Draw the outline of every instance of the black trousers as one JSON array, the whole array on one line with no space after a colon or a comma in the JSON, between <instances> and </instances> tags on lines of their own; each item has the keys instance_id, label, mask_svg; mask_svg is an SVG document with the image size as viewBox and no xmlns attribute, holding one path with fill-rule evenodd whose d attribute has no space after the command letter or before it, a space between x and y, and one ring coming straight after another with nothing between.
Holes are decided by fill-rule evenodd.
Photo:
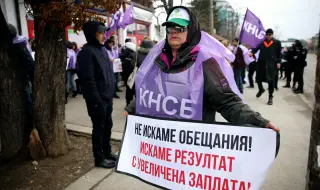
<instances>
[{"instance_id":1,"label":"black trousers","mask_svg":"<svg viewBox=\"0 0 320 190\"><path fill-rule=\"evenodd\" d=\"M269 97L273 97L274 89L274 81L269 81L268 84ZM259 91L264 91L264 88L262 82L259 81L258 83L257 81L258 85Z\"/></svg>"},{"instance_id":2,"label":"black trousers","mask_svg":"<svg viewBox=\"0 0 320 190\"><path fill-rule=\"evenodd\" d=\"M249 64L249 70L248 75L249 85L252 87L254 87L253 77L254 73L256 70L256 63L255 61Z\"/></svg>"},{"instance_id":3,"label":"black trousers","mask_svg":"<svg viewBox=\"0 0 320 190\"><path fill-rule=\"evenodd\" d=\"M304 75L304 67L302 68L297 68L295 72L296 82L297 80L298 86L297 90L303 90L304 84L303 73Z\"/></svg>"},{"instance_id":4,"label":"black trousers","mask_svg":"<svg viewBox=\"0 0 320 190\"><path fill-rule=\"evenodd\" d=\"M98 163L104 160L106 155L107 155L112 152L111 151L111 146L110 142L111 138L111 131L113 124L112 118L113 104L112 99L108 100L103 100L103 101L101 105L94 105L90 103L87 102L87 107L88 113L91 118L93 126L92 135L92 141L93 153L95 161L95 163Z\"/></svg>"},{"instance_id":5,"label":"black trousers","mask_svg":"<svg viewBox=\"0 0 320 190\"><path fill-rule=\"evenodd\" d=\"M135 94L135 89L134 84L132 89L130 89L130 88L127 84L126 86L126 105L128 106L133 99L133 98Z\"/></svg>"},{"instance_id":6,"label":"black trousers","mask_svg":"<svg viewBox=\"0 0 320 190\"><path fill-rule=\"evenodd\" d=\"M286 81L286 85L288 85L289 86L291 82L292 78L293 69L291 67L287 67L285 71L286 78L287 80Z\"/></svg>"},{"instance_id":7,"label":"black trousers","mask_svg":"<svg viewBox=\"0 0 320 190\"><path fill-rule=\"evenodd\" d=\"M285 71L287 66L287 62L283 62L282 64L281 62L280 73L280 78L285 77L287 77L282 75L286 73L284 73Z\"/></svg>"}]
</instances>

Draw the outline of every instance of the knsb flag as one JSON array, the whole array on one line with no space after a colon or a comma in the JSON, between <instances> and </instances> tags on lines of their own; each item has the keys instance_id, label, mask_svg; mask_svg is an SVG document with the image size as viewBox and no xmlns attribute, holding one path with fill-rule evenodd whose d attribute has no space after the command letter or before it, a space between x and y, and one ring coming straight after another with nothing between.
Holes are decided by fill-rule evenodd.
<instances>
[{"instance_id":1,"label":"knsb flag","mask_svg":"<svg viewBox=\"0 0 320 190\"><path fill-rule=\"evenodd\" d=\"M133 4L131 4L129 8L126 9L122 17L121 18L118 26L124 28L128 25L132 24L133 22L134 24L133 8Z\"/></svg>"},{"instance_id":2,"label":"knsb flag","mask_svg":"<svg viewBox=\"0 0 320 190\"><path fill-rule=\"evenodd\" d=\"M184 121L164 119L159 119L129 115L127 119L126 126L116 170L117 172L135 177L147 183L161 188L170 189L187 189L194 190L198 189L221 190L229 189L246 190L258 190L263 182L268 170L274 161L279 145L277 141L279 137L274 130L263 128L253 128L220 123L218 124L209 124L190 121Z\"/></svg>"},{"instance_id":3,"label":"knsb flag","mask_svg":"<svg viewBox=\"0 0 320 190\"><path fill-rule=\"evenodd\" d=\"M125 28L126 26L131 24L134 23L133 8L133 4L131 4L129 8L125 10L125 11L123 14L120 10L116 12L113 16L112 20L110 24L109 29L106 33L107 38L110 34L112 32L120 28Z\"/></svg>"},{"instance_id":4,"label":"knsb flag","mask_svg":"<svg viewBox=\"0 0 320 190\"><path fill-rule=\"evenodd\" d=\"M243 23L240 35L240 41L251 46L253 48L257 47L265 38L265 34L266 35L264 27L260 19L248 9L247 9Z\"/></svg>"},{"instance_id":5,"label":"knsb flag","mask_svg":"<svg viewBox=\"0 0 320 190\"><path fill-rule=\"evenodd\" d=\"M120 21L121 17L121 14L123 14L119 11L117 11L113 16L112 20L110 24L109 29L106 33L107 38L110 34L111 33L119 28L118 25Z\"/></svg>"}]
</instances>

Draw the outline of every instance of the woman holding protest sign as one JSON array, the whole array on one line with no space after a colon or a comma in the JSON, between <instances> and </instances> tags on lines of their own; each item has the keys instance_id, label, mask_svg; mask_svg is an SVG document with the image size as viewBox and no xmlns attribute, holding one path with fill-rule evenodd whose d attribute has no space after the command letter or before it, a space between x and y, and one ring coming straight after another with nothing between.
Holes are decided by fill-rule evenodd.
<instances>
[{"instance_id":1,"label":"woman holding protest sign","mask_svg":"<svg viewBox=\"0 0 320 190\"><path fill-rule=\"evenodd\" d=\"M150 52L137 72L135 82L136 94L136 98L127 106L125 115L131 114L135 114L166 118L184 119L202 121L210 123L215 122L215 115L216 111L220 112L225 119L232 123L242 124L250 124L257 127L266 127L278 131L280 130L268 120L263 118L259 113L253 111L247 104L243 103L240 93L235 83L231 66L227 62L226 58L229 60L235 60L234 55L225 47L215 39L200 30L199 24L196 17L188 8L181 6L171 8L167 21L162 25L166 27L167 39L157 44Z\"/></svg>"}]
</instances>

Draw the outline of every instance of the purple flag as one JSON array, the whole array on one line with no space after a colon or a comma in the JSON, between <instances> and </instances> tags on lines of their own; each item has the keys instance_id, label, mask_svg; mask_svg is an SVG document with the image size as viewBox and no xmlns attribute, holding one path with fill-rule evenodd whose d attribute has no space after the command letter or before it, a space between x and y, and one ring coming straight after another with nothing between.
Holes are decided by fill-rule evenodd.
<instances>
[{"instance_id":1,"label":"purple flag","mask_svg":"<svg viewBox=\"0 0 320 190\"><path fill-rule=\"evenodd\" d=\"M119 27L125 28L126 26L131 24L134 23L133 10L133 4L131 4L129 8L126 9L123 15L120 20L119 25Z\"/></svg>"},{"instance_id":2,"label":"purple flag","mask_svg":"<svg viewBox=\"0 0 320 190\"><path fill-rule=\"evenodd\" d=\"M243 23L240 35L240 41L251 46L253 48L257 47L265 38L266 35L265 30L262 23L260 19L248 9L247 9Z\"/></svg>"},{"instance_id":3,"label":"purple flag","mask_svg":"<svg viewBox=\"0 0 320 190\"><path fill-rule=\"evenodd\" d=\"M121 14L123 14L119 11L117 11L113 16L112 20L109 26L109 31L106 32L106 36L109 37L110 33L114 31L120 27L118 26L121 18Z\"/></svg>"}]
</instances>

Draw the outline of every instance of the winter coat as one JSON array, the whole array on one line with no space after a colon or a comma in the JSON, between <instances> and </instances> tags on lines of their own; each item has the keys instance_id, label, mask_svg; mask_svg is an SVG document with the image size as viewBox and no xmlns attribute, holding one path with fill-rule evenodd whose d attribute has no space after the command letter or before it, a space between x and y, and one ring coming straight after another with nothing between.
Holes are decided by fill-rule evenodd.
<instances>
[{"instance_id":1,"label":"winter coat","mask_svg":"<svg viewBox=\"0 0 320 190\"><path fill-rule=\"evenodd\" d=\"M135 66L136 58L136 52L128 48L122 48L122 50L120 54L120 58L122 63L122 70L123 68L122 74L123 80L126 81L128 80L128 78L133 71Z\"/></svg>"},{"instance_id":2,"label":"winter coat","mask_svg":"<svg viewBox=\"0 0 320 190\"><path fill-rule=\"evenodd\" d=\"M307 64L306 60L308 52L308 50L302 46L301 42L297 40L296 41L294 56L293 63L295 69L300 70L304 68Z\"/></svg>"},{"instance_id":3,"label":"winter coat","mask_svg":"<svg viewBox=\"0 0 320 190\"><path fill-rule=\"evenodd\" d=\"M244 68L246 67L246 63L245 62L242 48L238 47L237 48L235 55L236 58L234 62L232 63L233 67L233 68L240 69Z\"/></svg>"},{"instance_id":4,"label":"winter coat","mask_svg":"<svg viewBox=\"0 0 320 190\"><path fill-rule=\"evenodd\" d=\"M272 39L273 43L268 47L264 44L268 43L265 41L260 44L257 48L253 49L252 53L255 53L260 50L260 53L256 70L256 78L257 82L274 82L275 79L278 71L277 66L278 62L280 64L282 59L281 56L281 42L275 39Z\"/></svg>"},{"instance_id":5,"label":"winter coat","mask_svg":"<svg viewBox=\"0 0 320 190\"><path fill-rule=\"evenodd\" d=\"M33 85L34 78L35 64L35 62L32 56L30 46L28 42L28 38L20 36L15 36L13 39L13 44L18 61L21 66L23 74L24 81L27 86L28 83L26 82L30 81Z\"/></svg>"},{"instance_id":6,"label":"winter coat","mask_svg":"<svg viewBox=\"0 0 320 190\"><path fill-rule=\"evenodd\" d=\"M215 117L216 111L220 112L225 119L232 123L245 124L250 124L255 126L264 127L269 121L261 117L260 114L251 110L249 106L243 103L241 98L233 92L229 84L222 84L222 81L227 81L217 61L213 58L209 58L203 62L204 89L203 94L203 109L202 120L205 122L211 123L215 121ZM166 40L166 42L161 54L156 58L155 63L163 72L173 74L187 70L195 63L195 59L197 55L196 51L198 47L197 45L200 41L201 35L199 24L194 14L188 10L190 17L190 23L188 31L187 42L181 46L181 47L178 51L176 58L173 58L171 48ZM136 103L135 98L125 109L130 113L135 113ZM162 58L166 55L166 59ZM168 15L170 15L169 11Z\"/></svg>"},{"instance_id":7,"label":"winter coat","mask_svg":"<svg viewBox=\"0 0 320 190\"><path fill-rule=\"evenodd\" d=\"M84 24L83 29L86 39L88 43L84 45L78 56L79 70L79 76L82 87L84 97L86 101L89 106L102 105L103 100L107 101L111 100L114 92L114 78L113 67L108 56L106 48L97 41L95 36L98 26L105 24L96 21L92 21Z\"/></svg>"},{"instance_id":8,"label":"winter coat","mask_svg":"<svg viewBox=\"0 0 320 190\"><path fill-rule=\"evenodd\" d=\"M67 49L67 57L69 58L69 62L67 68L67 70L75 72L76 70L76 63L77 59L75 51L72 49Z\"/></svg>"}]
</instances>

